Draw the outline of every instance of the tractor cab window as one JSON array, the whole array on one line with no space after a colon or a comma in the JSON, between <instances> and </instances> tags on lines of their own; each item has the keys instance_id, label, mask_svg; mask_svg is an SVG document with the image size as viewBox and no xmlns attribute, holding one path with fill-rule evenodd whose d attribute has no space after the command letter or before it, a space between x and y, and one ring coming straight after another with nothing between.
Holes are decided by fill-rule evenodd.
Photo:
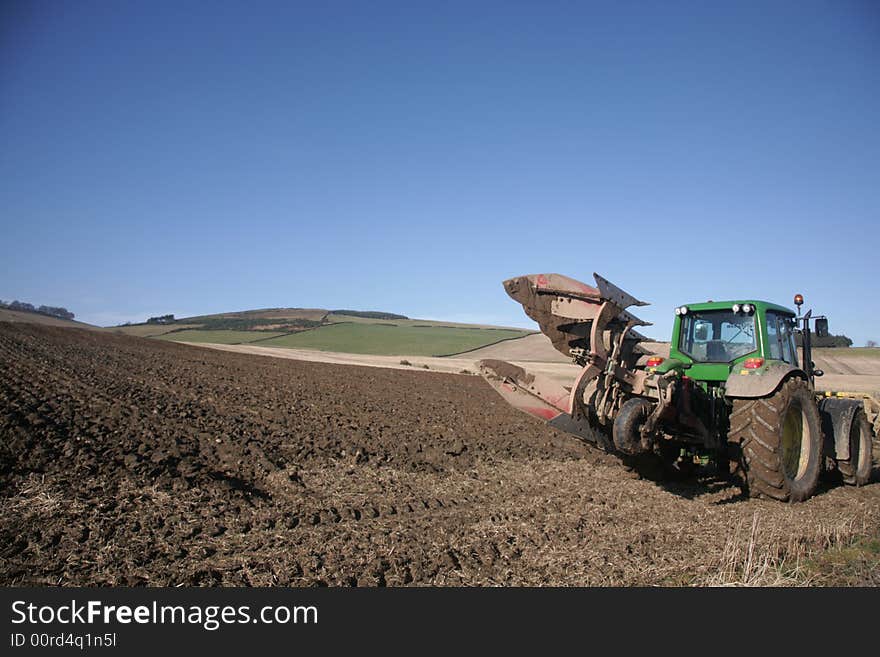
<instances>
[{"instance_id":1,"label":"tractor cab window","mask_svg":"<svg viewBox=\"0 0 880 657\"><path fill-rule=\"evenodd\" d=\"M793 317L774 311L767 311L766 315L768 346L768 358L780 360L796 366L798 365L794 334L795 330L795 321Z\"/></svg>"},{"instance_id":2,"label":"tractor cab window","mask_svg":"<svg viewBox=\"0 0 880 657\"><path fill-rule=\"evenodd\" d=\"M746 355L756 350L754 316L735 312L731 310L711 310L691 312L681 318L681 327L679 343L679 350L699 362L707 362L726 363Z\"/></svg>"}]
</instances>

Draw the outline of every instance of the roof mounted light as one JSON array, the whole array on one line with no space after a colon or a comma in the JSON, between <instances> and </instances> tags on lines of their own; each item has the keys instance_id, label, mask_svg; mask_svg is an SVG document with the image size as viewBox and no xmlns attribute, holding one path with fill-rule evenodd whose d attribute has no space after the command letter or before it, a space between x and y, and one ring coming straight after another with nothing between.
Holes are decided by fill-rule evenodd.
<instances>
[{"instance_id":1,"label":"roof mounted light","mask_svg":"<svg viewBox=\"0 0 880 657\"><path fill-rule=\"evenodd\" d=\"M746 303L741 306L742 313L743 312L747 314L751 314L754 310L755 309L753 305L751 304Z\"/></svg>"},{"instance_id":2,"label":"roof mounted light","mask_svg":"<svg viewBox=\"0 0 880 657\"><path fill-rule=\"evenodd\" d=\"M802 294L795 294L794 298L794 302L796 306L800 307L804 302L804 298Z\"/></svg>"},{"instance_id":3,"label":"roof mounted light","mask_svg":"<svg viewBox=\"0 0 880 657\"><path fill-rule=\"evenodd\" d=\"M739 304L733 304L732 307L732 311L735 313L739 313L741 309L741 305Z\"/></svg>"}]
</instances>

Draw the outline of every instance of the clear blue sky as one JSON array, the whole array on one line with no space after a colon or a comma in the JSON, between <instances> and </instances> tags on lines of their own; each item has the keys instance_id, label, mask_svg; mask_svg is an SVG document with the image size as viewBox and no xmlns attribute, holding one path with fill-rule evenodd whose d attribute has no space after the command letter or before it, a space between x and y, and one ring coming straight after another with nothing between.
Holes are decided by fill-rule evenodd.
<instances>
[{"instance_id":1,"label":"clear blue sky","mask_svg":"<svg viewBox=\"0 0 880 657\"><path fill-rule=\"evenodd\" d=\"M525 273L558 272L589 281L594 270L653 305L639 311L659 338L669 333L674 305L711 298L758 297L788 304L796 291L859 344L879 338L878 255L880 224L880 2L860 2L353 2L6 2L0 9L0 207L4 248L0 262L0 298L68 306L82 320L106 325L171 312L181 315L275 306L379 309L427 318L529 325L520 308L501 290L501 279Z\"/></svg>"}]
</instances>

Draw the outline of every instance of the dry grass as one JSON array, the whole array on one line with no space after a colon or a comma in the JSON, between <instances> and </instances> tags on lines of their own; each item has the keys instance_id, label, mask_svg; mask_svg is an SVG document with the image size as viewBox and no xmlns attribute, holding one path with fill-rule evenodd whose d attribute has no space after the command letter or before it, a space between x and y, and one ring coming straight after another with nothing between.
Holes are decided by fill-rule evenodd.
<instances>
[{"instance_id":1,"label":"dry grass","mask_svg":"<svg viewBox=\"0 0 880 657\"><path fill-rule=\"evenodd\" d=\"M802 586L819 585L823 584L814 564L827 560L831 552L852 549L869 532L867 518L849 518L834 524L819 522L812 531L795 535L787 534L781 529L761 522L760 514L756 510L750 523L739 521L728 538L715 572L694 584L713 586Z\"/></svg>"},{"instance_id":2,"label":"dry grass","mask_svg":"<svg viewBox=\"0 0 880 657\"><path fill-rule=\"evenodd\" d=\"M825 586L880 586L880 538L861 538L849 546L827 551L806 562L805 566L810 572L814 584Z\"/></svg>"},{"instance_id":3,"label":"dry grass","mask_svg":"<svg viewBox=\"0 0 880 657\"><path fill-rule=\"evenodd\" d=\"M45 475L31 474L20 488L18 494L8 500L6 507L10 512L24 516L46 516L52 514L60 509L62 505L62 498L54 492L46 481Z\"/></svg>"}]
</instances>

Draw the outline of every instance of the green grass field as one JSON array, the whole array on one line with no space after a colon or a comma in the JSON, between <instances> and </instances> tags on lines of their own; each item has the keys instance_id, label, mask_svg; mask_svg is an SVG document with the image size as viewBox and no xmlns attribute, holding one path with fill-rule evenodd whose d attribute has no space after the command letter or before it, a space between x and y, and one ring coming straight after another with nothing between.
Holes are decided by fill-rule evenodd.
<instances>
[{"instance_id":1,"label":"green grass field","mask_svg":"<svg viewBox=\"0 0 880 657\"><path fill-rule=\"evenodd\" d=\"M391 324L402 327L422 327L426 326L445 327L469 329L500 329L518 331L525 331L522 329L518 329L511 327L471 324L456 322L435 320L413 319L384 319L366 318L335 313L332 313L326 316L326 321L330 323L387 324Z\"/></svg>"},{"instance_id":2,"label":"green grass field","mask_svg":"<svg viewBox=\"0 0 880 657\"><path fill-rule=\"evenodd\" d=\"M247 331L221 330L186 330L177 332L154 336L155 338L164 340L203 343L228 344L243 344L284 335L283 333L275 332ZM261 345L266 343L260 341Z\"/></svg>"},{"instance_id":3,"label":"green grass field","mask_svg":"<svg viewBox=\"0 0 880 657\"><path fill-rule=\"evenodd\" d=\"M506 339L521 337L530 333L523 330L447 328L436 326L421 328L410 326L390 326L379 323L339 323L312 330L284 336L260 342L259 346L309 349L338 352L378 355L401 355L430 356L447 355L478 348Z\"/></svg>"}]
</instances>

